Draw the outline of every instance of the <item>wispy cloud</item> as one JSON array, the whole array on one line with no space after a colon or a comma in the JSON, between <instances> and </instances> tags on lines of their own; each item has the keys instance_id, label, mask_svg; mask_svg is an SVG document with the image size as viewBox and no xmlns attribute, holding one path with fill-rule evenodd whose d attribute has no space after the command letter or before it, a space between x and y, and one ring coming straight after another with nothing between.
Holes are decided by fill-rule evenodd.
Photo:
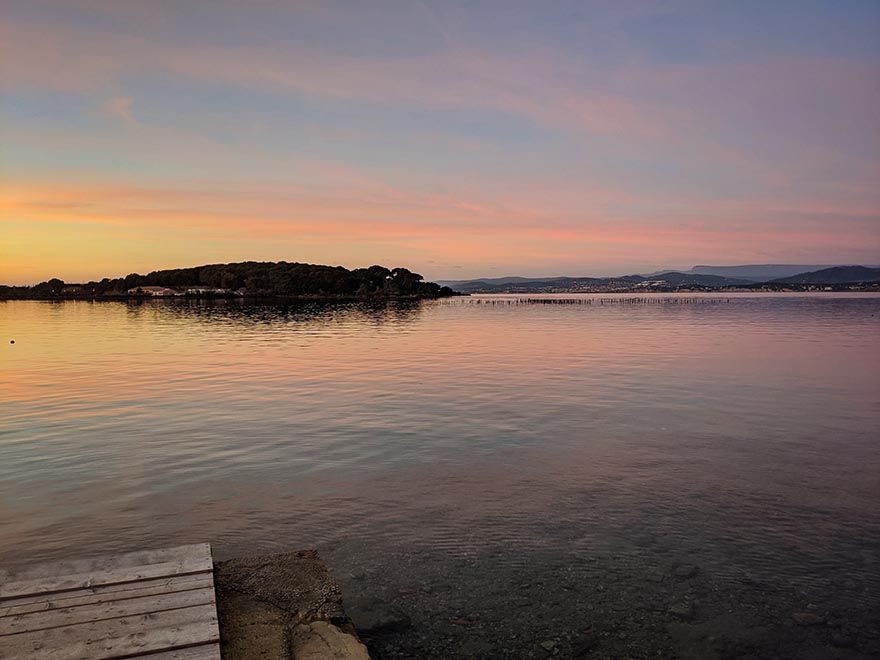
<instances>
[{"instance_id":1,"label":"wispy cloud","mask_svg":"<svg viewBox=\"0 0 880 660\"><path fill-rule=\"evenodd\" d=\"M676 2L646 3L633 10L614 3L572 3L564 20L545 8L512 2L502 21L487 21L481 7L425 3L390 8L379 3L368 13L333 3L226 5L209 13L195 6L74 1L61 13L19 2L0 26L0 87L9 101L0 110L4 127L4 216L39 233L51 226L70 236L81 229L148 242L156 258L200 235L199 250L233 257L231 243L274 256L273 243L304 252L296 259L351 258L374 251L473 268L530 262L532 272L556 263L581 272L651 263L744 258L759 250L784 262L786 255L828 251L827 260L857 261L879 247L880 195L880 56L837 41L821 49L780 35L770 44L757 41L751 30L737 36L713 20L690 24L700 38L676 44L655 26L721 10ZM151 230L170 237L163 245L151 243Z\"/></svg>"},{"instance_id":2,"label":"wispy cloud","mask_svg":"<svg viewBox=\"0 0 880 660\"><path fill-rule=\"evenodd\" d=\"M134 102L133 98L123 97L114 97L107 100L102 107L105 113L110 116L130 122L134 122L135 120L132 110L132 106Z\"/></svg>"}]
</instances>

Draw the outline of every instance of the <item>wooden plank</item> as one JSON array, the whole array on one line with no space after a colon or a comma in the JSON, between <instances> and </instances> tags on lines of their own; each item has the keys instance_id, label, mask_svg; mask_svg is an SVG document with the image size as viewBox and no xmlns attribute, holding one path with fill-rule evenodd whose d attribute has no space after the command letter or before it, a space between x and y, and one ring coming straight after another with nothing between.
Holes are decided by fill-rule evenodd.
<instances>
[{"instance_id":1,"label":"wooden plank","mask_svg":"<svg viewBox=\"0 0 880 660\"><path fill-rule=\"evenodd\" d=\"M219 642L216 608L213 604L87 623L53 629L7 635L3 639L4 660L14 660L39 658L43 660L102 660L153 653L202 644Z\"/></svg>"},{"instance_id":2,"label":"wooden plank","mask_svg":"<svg viewBox=\"0 0 880 660\"><path fill-rule=\"evenodd\" d=\"M201 543L168 548L133 552L72 560L65 560L37 565L11 571L0 570L0 582L19 582L99 571L104 571L120 568L135 567L194 559L202 559L211 556L210 543Z\"/></svg>"},{"instance_id":3,"label":"wooden plank","mask_svg":"<svg viewBox=\"0 0 880 660\"><path fill-rule=\"evenodd\" d=\"M0 619L0 637L17 633L41 630L84 623L131 616L153 612L160 612L202 605L213 605L215 601L213 587L194 590L173 592L110 602L100 602L87 605L60 608L21 614Z\"/></svg>"},{"instance_id":4,"label":"wooden plank","mask_svg":"<svg viewBox=\"0 0 880 660\"><path fill-rule=\"evenodd\" d=\"M10 599L0 602L0 621L5 617L46 610L98 603L109 603L115 601L194 589L213 588L213 575L208 572L186 575L156 578L137 582L96 586L90 588L46 594L29 595Z\"/></svg>"},{"instance_id":5,"label":"wooden plank","mask_svg":"<svg viewBox=\"0 0 880 660\"><path fill-rule=\"evenodd\" d=\"M219 644L206 644L197 646L137 656L146 660L221 660L220 648Z\"/></svg>"},{"instance_id":6,"label":"wooden plank","mask_svg":"<svg viewBox=\"0 0 880 660\"><path fill-rule=\"evenodd\" d=\"M131 582L166 576L180 575L212 571L213 565L210 556L202 558L151 564L142 566L115 568L52 578L40 578L23 581L0 584L0 601L26 595L85 589L93 586Z\"/></svg>"}]
</instances>

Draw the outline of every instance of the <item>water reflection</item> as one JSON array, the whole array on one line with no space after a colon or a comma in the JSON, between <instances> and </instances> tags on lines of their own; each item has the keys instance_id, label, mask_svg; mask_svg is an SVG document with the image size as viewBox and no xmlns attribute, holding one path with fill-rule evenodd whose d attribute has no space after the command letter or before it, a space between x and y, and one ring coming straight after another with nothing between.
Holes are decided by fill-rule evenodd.
<instances>
[{"instance_id":1,"label":"water reflection","mask_svg":"<svg viewBox=\"0 0 880 660\"><path fill-rule=\"evenodd\" d=\"M170 321L194 321L225 324L235 326L290 324L298 325L313 324L323 325L342 322L367 323L378 326L389 325L403 325L415 321L422 312L424 301L400 300L365 302L319 302L275 300L257 301L249 299L188 299L168 301L156 301L136 299L123 303L130 317L137 319L149 318Z\"/></svg>"},{"instance_id":2,"label":"water reflection","mask_svg":"<svg viewBox=\"0 0 880 660\"><path fill-rule=\"evenodd\" d=\"M345 582L347 596L382 592L440 628L429 633L448 642L434 657L469 657L459 649L470 633L448 622L475 611L493 625L479 631L494 644L483 657L527 657L534 639L517 641L517 653L502 653L512 628L544 640L587 618L635 640L645 629L666 640L670 599L684 596L700 603L695 623L708 637L733 634L712 628L732 611L749 625L754 657L798 657L805 648L764 653L791 625L791 610L809 606L846 617L868 658L880 587L880 475L880 354L876 347L880 297L756 297L717 304L579 306L482 304L476 299L383 305L274 305L219 301L0 304L0 338L16 338L0 350L0 564L64 557L70 550L109 552L211 539L219 556L318 545ZM700 566L699 576L679 581L671 571L682 561ZM823 629L791 644L828 644ZM402 636L392 643L415 657L426 656ZM609 657L640 657L623 646ZM673 656L669 640L657 647ZM773 630L763 639L752 628Z\"/></svg>"}]
</instances>

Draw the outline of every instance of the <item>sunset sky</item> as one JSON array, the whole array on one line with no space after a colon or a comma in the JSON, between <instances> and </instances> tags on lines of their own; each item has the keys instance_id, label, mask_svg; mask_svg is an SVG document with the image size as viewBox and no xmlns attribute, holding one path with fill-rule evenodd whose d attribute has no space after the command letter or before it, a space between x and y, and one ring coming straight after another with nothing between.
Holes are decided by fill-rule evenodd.
<instances>
[{"instance_id":1,"label":"sunset sky","mask_svg":"<svg viewBox=\"0 0 880 660\"><path fill-rule=\"evenodd\" d=\"M377 263L411 268L431 279L511 275L606 275L690 267L697 263L879 263L880 259L880 3L874 0L696 2L538 1L197 1L0 0L0 284L30 284L55 276L74 281L225 261L279 260L359 266Z\"/></svg>"}]
</instances>

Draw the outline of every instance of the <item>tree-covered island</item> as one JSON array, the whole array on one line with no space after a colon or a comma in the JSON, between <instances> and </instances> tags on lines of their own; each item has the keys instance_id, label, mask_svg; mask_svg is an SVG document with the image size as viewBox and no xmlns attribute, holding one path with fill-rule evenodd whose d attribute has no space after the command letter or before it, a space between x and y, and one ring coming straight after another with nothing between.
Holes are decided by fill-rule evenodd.
<instances>
[{"instance_id":1,"label":"tree-covered island","mask_svg":"<svg viewBox=\"0 0 880 660\"><path fill-rule=\"evenodd\" d=\"M68 283L56 278L31 286L0 286L0 298L15 299L97 298L194 296L199 297L284 297L326 299L420 298L436 298L456 295L452 289L424 280L422 276L405 268L390 269L378 265L350 270L343 267L283 262L244 262L155 271L145 275L133 273L123 277L83 283Z\"/></svg>"}]
</instances>

